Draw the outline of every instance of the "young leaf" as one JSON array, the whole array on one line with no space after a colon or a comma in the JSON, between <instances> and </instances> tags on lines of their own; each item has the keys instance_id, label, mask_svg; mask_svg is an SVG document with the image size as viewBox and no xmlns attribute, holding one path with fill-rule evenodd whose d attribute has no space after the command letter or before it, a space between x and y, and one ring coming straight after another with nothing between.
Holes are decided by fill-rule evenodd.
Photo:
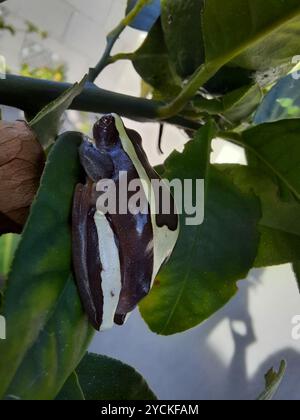
<instances>
[{"instance_id":1,"label":"young leaf","mask_svg":"<svg viewBox=\"0 0 300 420\"><path fill-rule=\"evenodd\" d=\"M149 0L149 4L145 6L139 14L130 25L132 28L140 30L147 32L151 29L160 15L160 0ZM126 15L133 9L136 4L138 0L128 0L127 3Z\"/></svg>"},{"instance_id":2,"label":"young leaf","mask_svg":"<svg viewBox=\"0 0 300 420\"><path fill-rule=\"evenodd\" d=\"M265 376L265 382L266 384L265 389L261 395L259 396L258 400L263 401L269 401L273 399L278 390L286 372L287 365L285 361L282 361L279 369L277 373L274 369L275 368L270 369L266 375Z\"/></svg>"},{"instance_id":3,"label":"young leaf","mask_svg":"<svg viewBox=\"0 0 300 420\"><path fill-rule=\"evenodd\" d=\"M195 138L187 145L183 154L175 153L165 162L166 171L161 175L169 179L200 179L205 178L207 191L205 202L205 219L203 224L199 226L186 226L184 214L181 218L181 229L178 243L170 260L158 276L151 293L140 305L142 315L152 331L164 335L168 335L180 332L196 326L208 318L227 303L235 294L237 290L236 282L246 277L247 273L252 266L256 256L259 239L257 224L260 218L259 203L252 195L241 193L236 187L217 171L213 167L209 167L210 144L215 132L210 124L199 131ZM241 247L241 238L243 238L243 246Z\"/></svg>"},{"instance_id":4,"label":"young leaf","mask_svg":"<svg viewBox=\"0 0 300 420\"><path fill-rule=\"evenodd\" d=\"M202 12L204 0L161 0L162 7L161 16L164 35L169 54L178 75L180 75L183 79L191 75L204 61L204 45L202 35Z\"/></svg>"},{"instance_id":5,"label":"young leaf","mask_svg":"<svg viewBox=\"0 0 300 420\"><path fill-rule=\"evenodd\" d=\"M44 108L31 120L29 124L35 132L37 136L39 141L44 149L48 148L55 140L59 131L60 124L62 115L69 107L75 98L83 91L85 84L87 80L87 76L85 76L80 83L76 83L58 98L49 104Z\"/></svg>"},{"instance_id":6,"label":"young leaf","mask_svg":"<svg viewBox=\"0 0 300 420\"><path fill-rule=\"evenodd\" d=\"M91 336L91 330L82 309L76 288L71 275L71 247L70 216L74 187L80 179L81 169L78 157L78 148L82 140L82 135L78 133L64 133L58 140L50 153L37 197L34 203L19 246L17 250L5 293L5 299L3 313L7 323L7 340L0 342L0 398L9 395L14 395L22 399L50 399L55 397L62 386L82 358Z\"/></svg>"},{"instance_id":7,"label":"young leaf","mask_svg":"<svg viewBox=\"0 0 300 420\"><path fill-rule=\"evenodd\" d=\"M103 400L113 400L117 401L124 400L156 400L155 396L148 386L142 376L131 367L111 358L94 354L87 354L79 365L76 370L80 386L82 390L86 400L92 400L96 401ZM68 382L63 388L57 399L64 399L63 397L71 394L70 389L70 384L74 390L74 385Z\"/></svg>"}]
</instances>

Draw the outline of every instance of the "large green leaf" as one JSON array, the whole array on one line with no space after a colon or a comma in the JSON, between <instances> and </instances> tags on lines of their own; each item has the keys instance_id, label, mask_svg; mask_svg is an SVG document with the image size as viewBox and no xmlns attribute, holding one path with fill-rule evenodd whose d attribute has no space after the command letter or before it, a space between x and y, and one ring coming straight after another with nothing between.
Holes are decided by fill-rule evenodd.
<instances>
[{"instance_id":1,"label":"large green leaf","mask_svg":"<svg viewBox=\"0 0 300 420\"><path fill-rule=\"evenodd\" d=\"M23 399L53 399L77 365L86 350L91 334L87 319L83 313L76 288L71 275L71 246L70 215L74 188L79 179L81 171L78 156L78 148L83 136L78 133L65 133L59 139L50 153L37 197L32 207L9 277L5 297L3 314L7 322L7 340L0 342L0 398L10 394Z\"/></svg>"},{"instance_id":2,"label":"large green leaf","mask_svg":"<svg viewBox=\"0 0 300 420\"><path fill-rule=\"evenodd\" d=\"M250 165L254 168L267 170L273 176L275 176L286 189L300 199L300 143L299 139L300 127L300 119L294 120L283 120L278 122L263 124L250 129L243 132L242 139L249 151L248 156Z\"/></svg>"},{"instance_id":3,"label":"large green leaf","mask_svg":"<svg viewBox=\"0 0 300 420\"><path fill-rule=\"evenodd\" d=\"M20 236L15 234L8 234L0 236L0 311L3 301L3 294L6 282L7 277L13 258L16 249L20 239Z\"/></svg>"},{"instance_id":4,"label":"large green leaf","mask_svg":"<svg viewBox=\"0 0 300 420\"><path fill-rule=\"evenodd\" d=\"M265 376L265 389L261 395L259 396L258 400L263 401L269 401L273 399L278 390L286 372L287 365L285 361L282 361L281 363L278 371L275 371L274 368L270 369L266 375Z\"/></svg>"},{"instance_id":5,"label":"large green leaf","mask_svg":"<svg viewBox=\"0 0 300 420\"><path fill-rule=\"evenodd\" d=\"M184 78L191 75L204 61L204 46L202 36L202 26L201 17L204 0L161 0L161 16L164 35L170 58L174 65L177 74Z\"/></svg>"},{"instance_id":6,"label":"large green leaf","mask_svg":"<svg viewBox=\"0 0 300 420\"><path fill-rule=\"evenodd\" d=\"M299 52L298 38L300 29L300 4L298 0L286 0L282 1L274 0L225 0L210 0L205 3L203 19L203 27L206 56L206 63L216 61L225 63L234 59L236 64L253 70L264 70L285 63L291 64L291 58Z\"/></svg>"},{"instance_id":7,"label":"large green leaf","mask_svg":"<svg viewBox=\"0 0 300 420\"><path fill-rule=\"evenodd\" d=\"M57 304L35 343L27 353L14 378L7 392L8 395L16 395L22 399L53 399L65 382L67 377L75 368L83 357L93 335L93 331L89 326L86 317L83 313L81 303L78 296L78 292L72 276L70 276L59 298Z\"/></svg>"},{"instance_id":8,"label":"large green leaf","mask_svg":"<svg viewBox=\"0 0 300 420\"><path fill-rule=\"evenodd\" d=\"M205 207L205 220L202 226L185 226L185 219L181 216L181 230L178 243L170 261L158 276L151 293L140 305L142 315L152 330L160 334L167 335L172 334L192 328L205 320L227 303L235 294L237 290L236 282L245 277L252 266L256 256L259 239L257 224L260 217L259 204L252 194L245 194L241 192L212 166L208 172L207 167L211 139L215 135L210 125L200 130L194 139L187 145L183 154L175 153L166 161L164 177L171 179L196 179L205 177L207 193ZM241 238L244 243L241 247Z\"/></svg>"},{"instance_id":9,"label":"large green leaf","mask_svg":"<svg viewBox=\"0 0 300 420\"><path fill-rule=\"evenodd\" d=\"M244 192L249 192L253 191L259 198L261 203L262 215L259 225L261 236L260 244L258 254L255 263L255 267L263 267L288 263L300 259L300 204L293 202L286 202L282 200L278 186L273 181L267 174L259 170L250 167L238 165L217 165L217 168L223 172L234 184Z\"/></svg>"},{"instance_id":10,"label":"large green leaf","mask_svg":"<svg viewBox=\"0 0 300 420\"><path fill-rule=\"evenodd\" d=\"M179 78L176 74L169 60L168 53L165 44L160 20L158 20L149 33L145 41L139 49L134 54L132 60L135 69L146 82L165 96L168 97L176 95L180 90L180 86L181 82Z\"/></svg>"},{"instance_id":11,"label":"large green leaf","mask_svg":"<svg viewBox=\"0 0 300 420\"><path fill-rule=\"evenodd\" d=\"M45 149L49 147L55 140L59 131L61 119L63 114L69 107L75 98L81 93L84 88L85 84L87 80L87 76L85 76L80 83L76 83L71 87L67 90L59 97L42 109L29 124L36 134L38 139L41 144Z\"/></svg>"},{"instance_id":12,"label":"large green leaf","mask_svg":"<svg viewBox=\"0 0 300 420\"><path fill-rule=\"evenodd\" d=\"M101 400L155 400L156 398L141 375L131 367L109 357L92 354L87 354L82 361L76 370L78 379L77 385L74 377L66 383L58 397L59 400L70 399L78 400L78 387L81 389L85 399L98 401Z\"/></svg>"},{"instance_id":13,"label":"large green leaf","mask_svg":"<svg viewBox=\"0 0 300 420\"><path fill-rule=\"evenodd\" d=\"M130 25L132 28L148 32L152 27L160 15L160 0L149 0L149 4L145 6L142 10ZM136 4L138 0L127 0L126 16L133 8Z\"/></svg>"},{"instance_id":14,"label":"large green leaf","mask_svg":"<svg viewBox=\"0 0 300 420\"><path fill-rule=\"evenodd\" d=\"M257 110L254 121L257 124L291 118L300 117L300 79L296 79L293 75L288 75L280 80L268 93L264 99L261 105Z\"/></svg>"},{"instance_id":15,"label":"large green leaf","mask_svg":"<svg viewBox=\"0 0 300 420\"><path fill-rule=\"evenodd\" d=\"M257 76L263 86L269 85L293 67L293 57L298 54L298 41L300 22L300 4L298 0L268 0L264 1L258 0L210 0L205 2L202 17L202 29L205 51L205 62L198 68L184 87L183 91L172 101L159 109L159 115L163 118L170 117L181 111L192 97L226 66L241 67L251 71L259 71Z\"/></svg>"}]
</instances>

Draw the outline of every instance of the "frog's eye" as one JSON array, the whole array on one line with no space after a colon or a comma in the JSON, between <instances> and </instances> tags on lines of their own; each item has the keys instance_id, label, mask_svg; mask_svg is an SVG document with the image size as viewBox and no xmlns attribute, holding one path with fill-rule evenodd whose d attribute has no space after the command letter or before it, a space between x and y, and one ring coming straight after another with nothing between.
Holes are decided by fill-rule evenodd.
<instances>
[{"instance_id":1,"label":"frog's eye","mask_svg":"<svg viewBox=\"0 0 300 420\"><path fill-rule=\"evenodd\" d=\"M116 145L119 140L119 134L115 122L115 118L111 115L106 115L96 122L93 129L93 133L96 145L98 148L109 147Z\"/></svg>"}]
</instances>

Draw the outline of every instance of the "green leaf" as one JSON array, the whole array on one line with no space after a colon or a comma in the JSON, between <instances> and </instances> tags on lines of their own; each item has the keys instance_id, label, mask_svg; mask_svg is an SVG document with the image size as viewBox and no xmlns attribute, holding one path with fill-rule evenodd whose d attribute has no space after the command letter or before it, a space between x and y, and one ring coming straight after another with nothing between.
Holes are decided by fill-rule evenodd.
<instances>
[{"instance_id":1,"label":"green leaf","mask_svg":"<svg viewBox=\"0 0 300 420\"><path fill-rule=\"evenodd\" d=\"M176 95L180 90L180 86L181 82L171 65L169 59L163 36L160 19L158 20L149 33L146 39L142 45L134 54L132 60L135 69L143 79L145 81L151 86L159 91L164 95L168 97Z\"/></svg>"},{"instance_id":2,"label":"green leaf","mask_svg":"<svg viewBox=\"0 0 300 420\"><path fill-rule=\"evenodd\" d=\"M187 145L183 154L175 153L166 161L164 177L168 179L200 179L204 177L206 181L205 220L201 226L186 226L184 216L181 217L181 229L178 243L169 262L158 276L151 293L140 305L142 315L152 331L164 335L168 335L180 332L196 326L208 318L227 303L237 292L236 282L245 278L255 259L259 240L259 236L256 227L260 217L259 204L252 195L242 193L213 167L208 170L210 143L214 135L214 129L209 125L201 129L193 140ZM243 237L243 246L240 245Z\"/></svg>"},{"instance_id":3,"label":"green leaf","mask_svg":"<svg viewBox=\"0 0 300 420\"><path fill-rule=\"evenodd\" d=\"M2 307L3 301L3 294L5 287L7 278L13 258L16 249L20 239L20 236L15 234L9 234L0 236L0 312Z\"/></svg>"},{"instance_id":4,"label":"green leaf","mask_svg":"<svg viewBox=\"0 0 300 420\"><path fill-rule=\"evenodd\" d=\"M15 26L12 25L7 23L6 22L3 16L0 16L0 30L3 31L7 31L12 35L14 36L16 34L16 30Z\"/></svg>"},{"instance_id":5,"label":"green leaf","mask_svg":"<svg viewBox=\"0 0 300 420\"><path fill-rule=\"evenodd\" d=\"M259 248L254 266L258 268L280 265L290 263L294 261L299 258L300 243L300 239L298 235L289 234L276 229L272 229L264 227L260 227L261 237Z\"/></svg>"},{"instance_id":6,"label":"green leaf","mask_svg":"<svg viewBox=\"0 0 300 420\"><path fill-rule=\"evenodd\" d=\"M287 63L292 66L291 58L299 52L298 37L300 22L300 5L298 0L287 0L283 1L273 0L225 0L210 0L205 3L203 18L203 28L207 63L216 61L224 63L234 60L235 64L245 68L256 70L264 70Z\"/></svg>"},{"instance_id":7,"label":"green leaf","mask_svg":"<svg viewBox=\"0 0 300 420\"><path fill-rule=\"evenodd\" d=\"M300 220L299 216L300 212L300 204L296 202L287 202L282 199L280 195L280 191L278 186L268 174L251 167L240 165L223 164L225 165L216 165L216 167L228 176L233 183L245 192L249 192L253 191L261 200L262 212L262 218L259 224L269 228L281 230L283 232L298 235L300 238Z\"/></svg>"},{"instance_id":8,"label":"green leaf","mask_svg":"<svg viewBox=\"0 0 300 420\"><path fill-rule=\"evenodd\" d=\"M228 93L222 97L217 98L207 99L205 97L198 95L193 99L191 103L195 111L207 113L210 115L222 114L224 119L231 124L237 124L248 118L255 110L261 101L263 96L260 87L257 85L252 85L241 88Z\"/></svg>"},{"instance_id":9,"label":"green leaf","mask_svg":"<svg viewBox=\"0 0 300 420\"><path fill-rule=\"evenodd\" d=\"M267 122L275 121L290 118L300 117L300 80L295 78L293 74L291 74L283 78L268 92L259 108L257 110L255 118L255 124L261 124ZM293 116L293 109L297 110L297 114Z\"/></svg>"},{"instance_id":10,"label":"green leaf","mask_svg":"<svg viewBox=\"0 0 300 420\"><path fill-rule=\"evenodd\" d=\"M266 170L274 177L282 183L288 191L300 200L300 143L299 139L300 125L300 120L283 120L278 122L263 124L242 132L242 139L248 150L248 158L250 166L254 168Z\"/></svg>"},{"instance_id":11,"label":"green leaf","mask_svg":"<svg viewBox=\"0 0 300 420\"><path fill-rule=\"evenodd\" d=\"M202 36L202 19L203 0L161 0L161 16L164 35L170 58L178 75L184 78L191 75L204 61L204 46Z\"/></svg>"},{"instance_id":12,"label":"green leaf","mask_svg":"<svg viewBox=\"0 0 300 420\"><path fill-rule=\"evenodd\" d=\"M300 204L293 202L286 202L282 200L278 186L273 181L266 173L250 167L238 165L217 165L217 167L224 174L240 189L245 193L254 192L259 198L261 203L262 217L259 223L259 227L261 234L260 244L259 249L255 263L255 267L264 267L289 263L294 261L300 259Z\"/></svg>"},{"instance_id":13,"label":"green leaf","mask_svg":"<svg viewBox=\"0 0 300 420\"><path fill-rule=\"evenodd\" d=\"M214 95L218 95L225 94L244 87L248 87L253 84L254 72L240 67L224 66L207 82L204 84L204 88L210 93Z\"/></svg>"},{"instance_id":14,"label":"green leaf","mask_svg":"<svg viewBox=\"0 0 300 420\"><path fill-rule=\"evenodd\" d=\"M258 400L263 401L268 401L272 400L275 395L276 394L285 375L286 371L287 365L285 361L282 361L279 369L277 373L274 369L275 368L270 369L266 375L265 376L265 383L266 381L265 389L261 395L259 396Z\"/></svg>"},{"instance_id":15,"label":"green leaf","mask_svg":"<svg viewBox=\"0 0 300 420\"><path fill-rule=\"evenodd\" d=\"M77 401L84 400L86 399L80 384L78 376L76 372L73 372L67 380L64 385L62 389L56 398L56 400L67 401Z\"/></svg>"},{"instance_id":16,"label":"green leaf","mask_svg":"<svg viewBox=\"0 0 300 420\"><path fill-rule=\"evenodd\" d=\"M76 370L79 381L79 385L82 390L86 400L92 400L96 401L103 400L156 400L155 396L148 386L142 376L131 367L111 358L94 354L87 354L82 361ZM57 399L66 399L62 397L68 396L71 397L71 393L76 397L74 386L69 380L59 395ZM78 398L69 398L73 400Z\"/></svg>"},{"instance_id":17,"label":"green leaf","mask_svg":"<svg viewBox=\"0 0 300 420\"><path fill-rule=\"evenodd\" d=\"M294 261L293 268L296 278L299 289L300 292L300 260L295 262Z\"/></svg>"},{"instance_id":18,"label":"green leaf","mask_svg":"<svg viewBox=\"0 0 300 420\"><path fill-rule=\"evenodd\" d=\"M4 235L0 236L0 275L7 276L13 259L14 254L20 239L20 236L15 234L6 234L8 235Z\"/></svg>"},{"instance_id":19,"label":"green leaf","mask_svg":"<svg viewBox=\"0 0 300 420\"><path fill-rule=\"evenodd\" d=\"M145 6L142 10L130 25L132 28L148 32L153 26L156 21L160 15L160 0L149 0L149 4ZM127 4L126 15L133 9L136 4L138 0L127 0Z\"/></svg>"},{"instance_id":20,"label":"green leaf","mask_svg":"<svg viewBox=\"0 0 300 420\"><path fill-rule=\"evenodd\" d=\"M60 124L63 113L67 110L72 103L75 98L83 91L85 84L87 80L87 76L85 76L80 83L75 83L72 87L67 90L59 97L49 104L44 108L31 120L29 124L36 134L39 141L44 149L48 148L55 140L59 131Z\"/></svg>"},{"instance_id":21,"label":"green leaf","mask_svg":"<svg viewBox=\"0 0 300 420\"><path fill-rule=\"evenodd\" d=\"M196 95L199 90L223 68L227 66L240 67L253 71L258 70L262 72L258 78L263 86L269 85L293 67L293 57L298 54L298 36L300 20L300 5L298 0L286 0L282 1L274 0L229 0L225 2L221 0L209 0L204 3L204 9L202 15L202 28L205 50L205 61L185 84L180 94L170 102L159 109L160 118L170 117L181 111L192 97Z\"/></svg>"},{"instance_id":22,"label":"green leaf","mask_svg":"<svg viewBox=\"0 0 300 420\"><path fill-rule=\"evenodd\" d=\"M82 310L76 287L71 275L71 240L70 217L74 187L82 175L78 155L78 148L82 140L82 135L78 133L64 133L58 140L50 153L37 197L34 203L19 246L17 250L5 293L5 298L3 314L6 318L8 339L0 342L0 397L14 395L22 399L53 399L60 389L83 356L92 334L87 319Z\"/></svg>"}]
</instances>

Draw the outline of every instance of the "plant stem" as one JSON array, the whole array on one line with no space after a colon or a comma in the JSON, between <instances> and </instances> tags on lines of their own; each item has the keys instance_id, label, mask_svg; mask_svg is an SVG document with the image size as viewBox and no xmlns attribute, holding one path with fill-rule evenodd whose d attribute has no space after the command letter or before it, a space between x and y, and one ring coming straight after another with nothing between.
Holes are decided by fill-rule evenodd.
<instances>
[{"instance_id":1,"label":"plant stem","mask_svg":"<svg viewBox=\"0 0 300 420\"><path fill-rule=\"evenodd\" d=\"M233 132L219 132L217 136L225 140L243 148L247 150L257 158L264 165L274 174L275 174L277 178L281 180L286 186L295 196L300 201L300 194L278 170L253 147L247 143L243 141L243 139L241 135L237 133Z\"/></svg>"},{"instance_id":2,"label":"plant stem","mask_svg":"<svg viewBox=\"0 0 300 420\"><path fill-rule=\"evenodd\" d=\"M94 82L106 66L112 63L111 58L111 53L114 46L116 42L126 27L129 26L138 15L144 7L144 6L150 2L150 0L139 0L131 11L121 21L107 36L107 42L105 50L101 58L95 67L90 69L88 79L90 82Z\"/></svg>"},{"instance_id":3,"label":"plant stem","mask_svg":"<svg viewBox=\"0 0 300 420\"><path fill-rule=\"evenodd\" d=\"M71 105L69 109L87 112L98 113L107 113L114 112L122 116L135 120L145 122L157 122L161 121L158 112L161 102L120 94L101 89L96 86L92 83L87 83L81 95L76 98ZM45 106L57 98L72 85L68 83L63 83L24 77L11 75L7 75L6 79L0 80L0 96L1 104L19 108L33 115L40 111ZM200 128L200 124L180 116L177 116L164 121L186 129L196 130Z\"/></svg>"}]
</instances>

